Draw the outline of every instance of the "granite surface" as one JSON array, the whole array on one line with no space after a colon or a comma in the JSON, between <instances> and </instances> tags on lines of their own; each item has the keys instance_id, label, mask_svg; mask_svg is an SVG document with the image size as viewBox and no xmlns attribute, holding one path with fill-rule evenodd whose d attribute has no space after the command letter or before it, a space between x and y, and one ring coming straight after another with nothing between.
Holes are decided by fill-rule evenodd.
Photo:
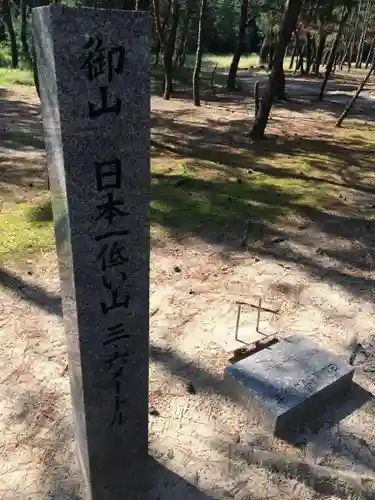
<instances>
[{"instance_id":1,"label":"granite surface","mask_svg":"<svg viewBox=\"0 0 375 500\"><path fill-rule=\"evenodd\" d=\"M151 23L148 14L142 12L81 8L53 5L33 9L33 24L55 227L61 283L64 319L67 337L72 397L78 447L89 488L89 498L95 500L134 499L143 497L138 491L144 480L148 447L149 213L149 166L150 150L149 61Z\"/></svg>"},{"instance_id":2,"label":"granite surface","mask_svg":"<svg viewBox=\"0 0 375 500\"><path fill-rule=\"evenodd\" d=\"M224 381L227 392L241 398L248 407L259 415L264 425L277 435L296 428L307 421L317 411L322 410L324 402L342 394L350 385L354 371L352 367L336 355L323 349L318 345L301 336L293 335L226 368L224 375Z\"/></svg>"}]
</instances>

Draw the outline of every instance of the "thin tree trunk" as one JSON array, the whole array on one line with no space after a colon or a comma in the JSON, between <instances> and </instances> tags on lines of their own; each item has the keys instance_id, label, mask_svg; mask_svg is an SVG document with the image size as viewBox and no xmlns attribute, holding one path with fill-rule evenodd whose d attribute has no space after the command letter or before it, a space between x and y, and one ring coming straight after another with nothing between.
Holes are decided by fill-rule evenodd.
<instances>
[{"instance_id":1,"label":"thin tree trunk","mask_svg":"<svg viewBox=\"0 0 375 500\"><path fill-rule=\"evenodd\" d=\"M299 55L294 72L295 73L296 73L300 70L301 75L305 74L304 73L304 56L306 48L306 41L300 51Z\"/></svg>"},{"instance_id":2,"label":"thin tree trunk","mask_svg":"<svg viewBox=\"0 0 375 500\"><path fill-rule=\"evenodd\" d=\"M360 43L360 47L358 55L358 66L355 66L358 68L362 68L363 58L364 49L365 43L365 37L367 34L367 27L366 30L365 35L361 44Z\"/></svg>"},{"instance_id":3,"label":"thin tree trunk","mask_svg":"<svg viewBox=\"0 0 375 500\"><path fill-rule=\"evenodd\" d=\"M285 85L285 77L283 69L283 62L286 48L288 44L292 34L296 27L297 21L301 8L302 0L286 0L283 19L281 24L276 47L272 70L270 75L264 95L260 102L259 111L254 121L250 134L251 138L256 139L260 139L264 137L265 130L278 86L282 86L284 93Z\"/></svg>"},{"instance_id":4,"label":"thin tree trunk","mask_svg":"<svg viewBox=\"0 0 375 500\"><path fill-rule=\"evenodd\" d=\"M171 27L169 35L165 41L163 53L163 61L165 76L165 85L163 97L165 100L169 100L171 96L173 88L173 54L174 56L176 38L178 25L178 19L179 9L178 0L173 0L171 5L172 13Z\"/></svg>"},{"instance_id":5,"label":"thin tree trunk","mask_svg":"<svg viewBox=\"0 0 375 500\"><path fill-rule=\"evenodd\" d=\"M344 67L345 62L348 58L349 51L351 46L353 34L349 33L348 32L345 36L344 48L341 60L340 61L340 70L343 70L343 65ZM353 10L352 10L348 21L348 25L351 26L354 18L355 13L355 9Z\"/></svg>"},{"instance_id":6,"label":"thin tree trunk","mask_svg":"<svg viewBox=\"0 0 375 500\"><path fill-rule=\"evenodd\" d=\"M366 60L365 67L365 69L368 69L369 63L370 65L371 56L374 50L375 42L375 37L374 37L371 43Z\"/></svg>"},{"instance_id":7,"label":"thin tree trunk","mask_svg":"<svg viewBox=\"0 0 375 500\"><path fill-rule=\"evenodd\" d=\"M6 39L6 30L4 21L0 17L0 42L4 42Z\"/></svg>"},{"instance_id":8,"label":"thin tree trunk","mask_svg":"<svg viewBox=\"0 0 375 500\"><path fill-rule=\"evenodd\" d=\"M352 63L353 61L354 51L356 43L356 36L360 18L361 13L362 1L363 0L360 0L360 3L358 7L357 12L356 22L353 31L352 40L350 46L348 64L348 72L350 72Z\"/></svg>"},{"instance_id":9,"label":"thin tree trunk","mask_svg":"<svg viewBox=\"0 0 375 500\"><path fill-rule=\"evenodd\" d=\"M343 70L343 67L345 63L346 58L347 58L349 42L350 41L347 37L346 42L345 44L344 42L344 49L342 52L342 56L339 64L340 68L340 70Z\"/></svg>"},{"instance_id":10,"label":"thin tree trunk","mask_svg":"<svg viewBox=\"0 0 375 500\"><path fill-rule=\"evenodd\" d=\"M160 7L159 0L153 0L155 24L161 45L163 56L164 77L165 81L164 86L164 92L163 97L165 100L169 100L171 96L173 88L173 57L175 49L175 45L178 22L178 17L179 9L178 0L172 0L171 4L171 15L172 13L171 25L169 33L165 33L166 30L162 26L160 18Z\"/></svg>"},{"instance_id":11,"label":"thin tree trunk","mask_svg":"<svg viewBox=\"0 0 375 500\"><path fill-rule=\"evenodd\" d=\"M312 38L310 33L307 33L306 36L306 73L309 75L312 64L313 49L312 44Z\"/></svg>"},{"instance_id":12,"label":"thin tree trunk","mask_svg":"<svg viewBox=\"0 0 375 500\"><path fill-rule=\"evenodd\" d=\"M326 40L326 34L324 30L324 25L321 29L320 27L319 40L315 58L314 67L314 72L316 76L319 76L320 72L320 67L322 63L322 61Z\"/></svg>"},{"instance_id":13,"label":"thin tree trunk","mask_svg":"<svg viewBox=\"0 0 375 500\"><path fill-rule=\"evenodd\" d=\"M28 29L27 20L27 0L21 0L21 40L23 52L26 61L31 62L30 54L29 49L28 42L28 38L27 27Z\"/></svg>"},{"instance_id":14,"label":"thin tree trunk","mask_svg":"<svg viewBox=\"0 0 375 500\"><path fill-rule=\"evenodd\" d=\"M195 106L200 106L200 75L202 59L203 51L203 47L202 38L203 30L204 18L206 7L207 0L201 0L198 28L197 41L197 45L196 58L194 70L193 75L193 100Z\"/></svg>"},{"instance_id":15,"label":"thin tree trunk","mask_svg":"<svg viewBox=\"0 0 375 500\"><path fill-rule=\"evenodd\" d=\"M333 66L332 70L332 74L335 74L337 65L339 64L340 58L341 53L338 51L337 50L335 57Z\"/></svg>"},{"instance_id":16,"label":"thin tree trunk","mask_svg":"<svg viewBox=\"0 0 375 500\"><path fill-rule=\"evenodd\" d=\"M190 14L189 12L185 15L184 19L180 42L179 47L176 53L175 61L174 66L177 67L179 61L181 66L181 60L184 50L187 37L188 30L190 18Z\"/></svg>"},{"instance_id":17,"label":"thin tree trunk","mask_svg":"<svg viewBox=\"0 0 375 500\"><path fill-rule=\"evenodd\" d=\"M272 70L273 60L274 60L275 46L275 42L273 38L272 37L270 48L269 46L268 59L267 70L270 71Z\"/></svg>"},{"instance_id":18,"label":"thin tree trunk","mask_svg":"<svg viewBox=\"0 0 375 500\"><path fill-rule=\"evenodd\" d=\"M350 13L350 8L343 7L343 9L338 29L330 52L329 59L327 65L324 79L322 83L319 96L319 100L323 100L325 87L326 87L328 80L332 72L336 58L336 54L340 41L341 35L345 25Z\"/></svg>"},{"instance_id":19,"label":"thin tree trunk","mask_svg":"<svg viewBox=\"0 0 375 500\"><path fill-rule=\"evenodd\" d=\"M336 124L337 127L340 127L343 121L350 111L359 95L363 89L375 68L375 60L374 60L370 69L365 78L359 86L355 94L350 102L346 108L337 121Z\"/></svg>"},{"instance_id":20,"label":"thin tree trunk","mask_svg":"<svg viewBox=\"0 0 375 500\"><path fill-rule=\"evenodd\" d=\"M326 48L323 55L322 61L322 65L325 66L326 66L328 61L331 50L331 48Z\"/></svg>"},{"instance_id":21,"label":"thin tree trunk","mask_svg":"<svg viewBox=\"0 0 375 500\"><path fill-rule=\"evenodd\" d=\"M160 54L161 50L160 43L158 40L157 44L155 56L154 67L157 67L159 64Z\"/></svg>"},{"instance_id":22,"label":"thin tree trunk","mask_svg":"<svg viewBox=\"0 0 375 500\"><path fill-rule=\"evenodd\" d=\"M236 46L230 68L227 81L227 86L228 90L235 90L236 77L239 63L242 54L244 49L244 43L246 31L248 16L248 10L249 0L242 0L240 16L239 23L239 28Z\"/></svg>"},{"instance_id":23,"label":"thin tree trunk","mask_svg":"<svg viewBox=\"0 0 375 500\"><path fill-rule=\"evenodd\" d=\"M4 21L6 25L8 32L11 46L12 68L17 68L19 59L18 54L18 49L16 35L14 28L13 23L10 7L9 0L3 0L3 13Z\"/></svg>"},{"instance_id":24,"label":"thin tree trunk","mask_svg":"<svg viewBox=\"0 0 375 500\"><path fill-rule=\"evenodd\" d=\"M169 12L167 16L164 20L162 24L160 22L160 26L161 27L157 28L157 38L156 45L155 58L154 67L158 66L159 65L159 61L162 50L162 38L164 41L165 28L169 18ZM168 6L170 10L170 1ZM159 28L161 33L160 35L159 33Z\"/></svg>"},{"instance_id":25,"label":"thin tree trunk","mask_svg":"<svg viewBox=\"0 0 375 500\"><path fill-rule=\"evenodd\" d=\"M188 36L186 36L184 44L183 51L180 58L180 67L184 67L187 53L188 41Z\"/></svg>"},{"instance_id":26,"label":"thin tree trunk","mask_svg":"<svg viewBox=\"0 0 375 500\"><path fill-rule=\"evenodd\" d=\"M256 81L254 87L254 112L255 118L256 118L259 112L259 105L260 101L259 90L260 82L258 81Z\"/></svg>"},{"instance_id":27,"label":"thin tree trunk","mask_svg":"<svg viewBox=\"0 0 375 500\"><path fill-rule=\"evenodd\" d=\"M369 0L367 0L366 10L364 16L364 22L361 35L359 44L357 52L356 64L356 68L361 68L362 66L363 52L365 40L367 33L369 18L368 20L369 14L369 10L370 4Z\"/></svg>"},{"instance_id":28,"label":"thin tree trunk","mask_svg":"<svg viewBox=\"0 0 375 500\"><path fill-rule=\"evenodd\" d=\"M163 58L164 76L165 77L164 84L164 88L163 99L169 100L172 94L173 88L173 52L169 43L164 48Z\"/></svg>"},{"instance_id":29,"label":"thin tree trunk","mask_svg":"<svg viewBox=\"0 0 375 500\"><path fill-rule=\"evenodd\" d=\"M312 35L311 38L311 52L312 66L314 62L316 57L317 49L317 40L315 35Z\"/></svg>"},{"instance_id":30,"label":"thin tree trunk","mask_svg":"<svg viewBox=\"0 0 375 500\"><path fill-rule=\"evenodd\" d=\"M352 61L353 57L355 40L355 36L354 32L351 36L347 50L348 53L347 56L348 72L352 71L351 70Z\"/></svg>"},{"instance_id":31,"label":"thin tree trunk","mask_svg":"<svg viewBox=\"0 0 375 500\"><path fill-rule=\"evenodd\" d=\"M291 58L289 66L289 70L291 70L293 68L294 62L295 57L299 55L299 37L297 31L295 34L295 38L292 51Z\"/></svg>"},{"instance_id":32,"label":"thin tree trunk","mask_svg":"<svg viewBox=\"0 0 375 500\"><path fill-rule=\"evenodd\" d=\"M264 38L260 49L259 58L259 63L260 65L264 65L267 63L269 50L270 42L270 37L269 33L267 33Z\"/></svg>"}]
</instances>

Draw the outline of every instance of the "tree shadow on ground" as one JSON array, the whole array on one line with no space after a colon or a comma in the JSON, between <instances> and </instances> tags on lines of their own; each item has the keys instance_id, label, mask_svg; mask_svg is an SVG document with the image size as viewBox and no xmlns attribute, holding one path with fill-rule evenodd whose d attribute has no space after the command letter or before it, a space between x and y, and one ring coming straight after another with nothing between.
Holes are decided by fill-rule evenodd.
<instances>
[{"instance_id":1,"label":"tree shadow on ground","mask_svg":"<svg viewBox=\"0 0 375 500\"><path fill-rule=\"evenodd\" d=\"M156 113L154 117L153 154L156 158L175 158L176 162L183 160L182 166L163 170L155 173L152 191L153 201L152 220L170 230L172 235L176 233L194 235L211 244L229 243L228 250L240 251L239 245L246 227L250 227L248 238L247 251L283 262L291 262L314 275L339 284L353 293L371 299L374 280L370 274L375 256L372 233L375 198L373 183L372 146L364 140L353 138L345 141L333 140L328 131L318 138L304 137L270 137L267 141L251 143L242 136L249 124L249 120L239 119L225 124L208 118L208 127L169 119L168 114ZM274 225L278 218L289 214L298 215L303 224L292 227ZM311 247L311 231L330 241L319 243L315 249ZM269 244L271 237L279 237L284 244ZM296 244L309 250L309 254L295 248ZM367 275L351 275L365 271ZM326 263L329 256L331 263Z\"/></svg>"},{"instance_id":2,"label":"tree shadow on ground","mask_svg":"<svg viewBox=\"0 0 375 500\"><path fill-rule=\"evenodd\" d=\"M44 144L42 124L40 118L40 109L37 103L33 104L23 101L13 99L11 90L0 89L0 101L1 115L0 122L1 136L0 159L0 193L4 195L15 192L18 188L28 191L32 188L46 188L46 172L44 164L39 155L43 150Z\"/></svg>"},{"instance_id":3,"label":"tree shadow on ground","mask_svg":"<svg viewBox=\"0 0 375 500\"><path fill-rule=\"evenodd\" d=\"M306 484L318 493L325 495L336 495L344 500L352 489L357 494L359 489L366 494L363 498L370 499L374 492L375 482L367 495L359 480L359 486L354 479L352 483L349 475L344 475L336 481L334 477L337 473L334 469L316 466L311 463L288 456L284 456L255 446L250 443L242 448L242 452L234 451L237 456L245 460L250 464L266 468L273 472L295 478L298 482ZM199 393L215 393L219 395L228 397L221 379L215 374L210 372L193 362L184 360L177 352L170 349L166 350L160 348L151 343L150 350L151 359L169 370L173 376L193 384L195 390ZM334 426L343 419L369 402L373 400L373 395L356 384L353 384L346 400L337 406L329 405L310 426L306 428L300 441L304 445L308 444L309 439L319 430L319 426L324 424L326 428ZM355 443L341 435L346 455ZM222 442L213 442L212 446L219 450L226 449ZM264 380L264 384L270 384L269 380ZM230 394L230 399L236 395ZM361 457L356 457L359 462ZM236 445L232 448L236 451ZM238 399L233 400L239 403Z\"/></svg>"},{"instance_id":4,"label":"tree shadow on ground","mask_svg":"<svg viewBox=\"0 0 375 500\"><path fill-rule=\"evenodd\" d=\"M53 221L53 217L52 204L50 199L46 201L39 205L34 206L30 211L29 215L29 219L32 221L39 222L49 222Z\"/></svg>"},{"instance_id":5,"label":"tree shadow on ground","mask_svg":"<svg viewBox=\"0 0 375 500\"><path fill-rule=\"evenodd\" d=\"M38 490L38 497L54 500L81 500L83 478L77 466L77 462L74 453L74 435L71 422L60 414L58 406L59 402L59 395L45 387L38 378L37 387L30 391L21 393L18 398L14 397L12 408L8 415L8 424L18 429L22 426L22 431L16 437L18 447L32 448L34 455L39 457L43 465L36 470L42 473L36 477L34 467L27 473L28 463L24 464L20 473L21 478L23 472L23 481L27 483L28 475L33 476L32 488ZM16 484L18 494L21 493L20 499L29 498L29 491L22 492L24 484Z\"/></svg>"},{"instance_id":6,"label":"tree shadow on ground","mask_svg":"<svg viewBox=\"0 0 375 500\"><path fill-rule=\"evenodd\" d=\"M60 418L54 410L59 401L51 402L51 395L46 393L46 407L42 414L46 416L38 419L35 410L36 394L39 408L44 400L41 396L44 392L39 390L33 395L28 394L21 396L17 405L17 419L24 421L33 436L38 436L41 429L45 424L54 422L56 437L42 445L45 449L45 469L40 483L49 491L49 498L56 500L79 499L78 484L70 479L78 473L71 468L73 458L67 459L65 446L73 439L71 423ZM334 469L320 468L305 462L287 458L269 451L265 451L249 445L246 449L246 461L251 453L251 464L255 463L279 474L286 474L300 482L304 482L321 494L335 494L340 498L346 498L341 492L355 488L346 476L340 481L332 481L328 476L335 473ZM236 399L235 395L228 395L218 374L201 366L198 362L184 359L180 354L172 349L165 350L154 343L150 343L150 356L152 361L170 372L173 377L193 385L197 395L212 394L232 399L238 404L242 404L242 400ZM223 498L223 492L219 490L206 494L171 472L164 466L157 466L158 472L152 476L161 489L161 499L169 500L183 498L175 495L182 491L187 495L182 497L200 500L215 498ZM332 426L373 399L372 395L354 383L352 389L345 401L340 406L328 406L310 429L310 435L318 431L320 423ZM60 298L39 286L37 297L29 291L35 291L34 285L21 297L26 300L55 314L61 315L61 309L54 306ZM343 445L341 453L355 455L355 449L350 449L358 444L353 441L353 436L341 435ZM19 277L6 277L5 285L18 292L21 284L23 289L28 284ZM63 455L66 467L61 466L58 457L59 449ZM303 444L307 441L299 440ZM223 448L222 442L219 449ZM362 457L356 457L360 461Z\"/></svg>"},{"instance_id":7,"label":"tree shadow on ground","mask_svg":"<svg viewBox=\"0 0 375 500\"><path fill-rule=\"evenodd\" d=\"M35 147L35 140L43 138L42 124L40 120L40 107L38 102L31 104L25 100L23 101L11 98L14 93L11 89L0 88L1 110L1 120L4 120L2 131L2 140L4 136L8 148L17 149L25 146ZM19 140L11 140L17 132L20 132ZM6 127L10 120L12 121L12 128Z\"/></svg>"},{"instance_id":8,"label":"tree shadow on ground","mask_svg":"<svg viewBox=\"0 0 375 500\"><path fill-rule=\"evenodd\" d=\"M258 142L251 142L245 132L250 129L251 119L233 119L225 123L212 119L207 119L207 126L173 120L170 113L155 113L152 122L154 129L152 143L154 147L153 156L164 152L182 158L195 158L200 160L213 162L231 167L253 168L257 165L264 165L264 160L280 158L280 162L286 160L280 155L286 155L291 158L306 157L306 162L314 162L312 165L323 173L322 177L313 178L314 181L330 182L328 174L332 174L342 181L339 185L346 187L361 188L361 182L350 183L351 172L360 167L361 171L373 172L371 157L373 149L368 143L357 137L343 141L332 139L332 130L321 131L318 138L298 135L276 136L268 136L267 140ZM283 126L283 120L277 117L272 120L277 125ZM290 177L298 177L298 171L290 171ZM284 123L285 133L290 129L290 123ZM317 155L323 155L328 161L323 162ZM279 165L272 170L277 175ZM306 175L303 179L310 180ZM280 164L280 171L284 168ZM371 185L364 186L370 189ZM173 141L169 141L172 135Z\"/></svg>"},{"instance_id":9,"label":"tree shadow on ground","mask_svg":"<svg viewBox=\"0 0 375 500\"><path fill-rule=\"evenodd\" d=\"M274 103L274 108L289 111L306 114L310 112L323 112L327 116L332 116L332 119L338 118L347 106L358 87L359 81L355 79L344 80L340 78L332 78L327 84L323 100L319 99L321 80L302 78L298 76L287 74L286 79L286 101ZM259 76L245 71L241 71L238 78L239 90L235 93L225 91L225 75L221 75L218 85L216 96L212 96L211 88L206 85L203 89L202 100L207 101L224 99L229 102L240 101L244 102L254 97L254 82L259 80L261 91L265 88L268 78L267 76ZM370 97L365 88L356 100L355 104L348 115L348 119L368 120L373 121L375 114L375 100ZM191 94L191 88L185 87Z\"/></svg>"},{"instance_id":10,"label":"tree shadow on ground","mask_svg":"<svg viewBox=\"0 0 375 500\"><path fill-rule=\"evenodd\" d=\"M0 267L0 285L18 295L21 299L34 305L37 307L54 314L58 316L62 316L61 300L60 296L58 296L49 292L44 288L30 281L26 281L21 277L7 269Z\"/></svg>"},{"instance_id":11,"label":"tree shadow on ground","mask_svg":"<svg viewBox=\"0 0 375 500\"><path fill-rule=\"evenodd\" d=\"M286 458L271 452L244 446L237 446L232 449L232 454L249 465L257 464L259 466L277 474L279 482L280 475L286 479L292 477L296 479L298 483L303 484L314 491L317 495L328 496L345 500L352 498L363 500L372 500L374 493L374 481L370 478L360 478L331 469L332 468L322 466L296 459L286 459Z\"/></svg>"},{"instance_id":12,"label":"tree shadow on ground","mask_svg":"<svg viewBox=\"0 0 375 500\"><path fill-rule=\"evenodd\" d=\"M74 439L72 423L68 416L62 417L58 410L59 396L40 386L32 393L22 393L18 399L14 398L12 411L9 415L14 425L24 425L25 431L17 446L32 444L42 452L43 466L41 475L33 486L51 500L79 500L83 498L83 478L74 454ZM358 498L370 499L374 493L374 481L368 478L368 484L359 479L328 467L324 467L289 456L285 456L249 443L242 445L221 441L211 440L211 446L223 453L223 460L228 460L224 451L229 443L232 447L232 456L246 465L255 465L277 475L281 475L306 485L317 493L324 495L335 495L339 498L346 499L349 492L362 493ZM224 498L240 498L235 495L231 495L221 487L214 485L207 491L169 470L165 462L164 452L159 453L157 446L151 448L148 470L149 476L145 476L145 484L147 491L140 496L132 496L129 491L126 498L137 500L180 500L181 498L195 500L218 500ZM176 352L170 349L166 351L151 343L151 360L161 365L170 372L173 376L193 383L198 397L213 392L227 397L219 377L193 362L188 363ZM351 401L347 402L345 410L336 408L336 415L331 408L329 415L334 419L343 419L347 411L353 411L368 401L369 396L360 388L353 387ZM259 500L265 497L252 494L250 489L244 498L254 500ZM352 441L348 438L345 442L347 454ZM142 471L146 474L147 466ZM239 480L235 475L233 481Z\"/></svg>"},{"instance_id":13,"label":"tree shadow on ground","mask_svg":"<svg viewBox=\"0 0 375 500\"><path fill-rule=\"evenodd\" d=\"M223 498L223 492L217 491L218 494L213 497L200 489L195 485L170 470L152 457L149 457L150 467L150 491L139 499L152 500L155 498L161 500L178 500L182 499L193 500L212 500L215 498ZM254 496L249 496L249 500L257 500ZM155 450L156 455L159 453Z\"/></svg>"}]
</instances>

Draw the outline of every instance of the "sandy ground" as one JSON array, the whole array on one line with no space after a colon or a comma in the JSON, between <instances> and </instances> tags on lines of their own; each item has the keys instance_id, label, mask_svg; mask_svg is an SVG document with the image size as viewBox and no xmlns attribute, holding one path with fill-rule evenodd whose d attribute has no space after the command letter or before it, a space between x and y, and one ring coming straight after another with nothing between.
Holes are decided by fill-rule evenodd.
<instances>
[{"instance_id":1,"label":"sandy ground","mask_svg":"<svg viewBox=\"0 0 375 500\"><path fill-rule=\"evenodd\" d=\"M372 305L364 301L356 301L337 287L300 275L298 293L287 297L274 292L277 284L295 283L296 274L270 261L245 262L235 255L223 263L209 247L195 246L191 248L174 245L168 252L155 250L153 254L151 323L150 405L159 415L150 417L151 454L180 478L177 485L160 483L164 499L175 498L323 498L319 492L327 494L324 498L373 498L374 488L375 447L373 421L374 404L372 394L375 390L374 382L361 372L355 376L359 386L337 414L329 407L323 420L327 423L318 434L306 433L297 447L274 438L263 431L239 405L222 395L221 374L228 361L228 354L218 346L212 333L213 327L227 318L228 301L223 298L230 292L249 300L249 293L239 291L239 283L247 286L251 283L255 294L270 291L282 306L283 311L276 326L281 332L301 331L345 357L348 339L356 329L362 332L371 328ZM39 498L70 499L79 494L79 476L74 465L74 449L63 329L58 300L59 283L54 256L46 255L41 261L7 270L1 305L1 442L1 490L4 498ZM192 494L185 481L193 484L207 495L186 497L185 487ZM176 273L170 263L182 261L182 273ZM337 302L329 308L325 308L327 294ZM196 394L190 394L187 389L189 383L193 384ZM344 315L345 321L336 319Z\"/></svg>"},{"instance_id":2,"label":"sandy ground","mask_svg":"<svg viewBox=\"0 0 375 500\"><path fill-rule=\"evenodd\" d=\"M157 411L150 418L150 454L160 463L148 496L150 500L205 499L369 499L375 497L375 446L374 411L375 376L371 372L374 315L372 251L359 234L341 235L331 229L336 220L305 224L302 219L283 229L289 236L287 240L268 248L255 246L243 251L235 240L212 244L193 237L180 242L168 239L152 250L151 283L150 407ZM75 462L66 354L59 298L59 283L55 254L45 254L26 262L8 265L0 270L0 406L0 500L48 499L67 500L82 498L81 478ZM348 360L354 340L363 346L352 392L340 408L326 408L321 416L324 424L317 433L306 431L297 445L278 440L265 432L240 405L222 394L221 376L230 356L218 340L234 328L235 300L255 301L259 295L271 306L280 307L280 313L264 326L281 336L300 331ZM343 249L360 256L367 266L349 266L333 256ZM172 111L180 112L183 104L164 103L156 97L152 105L155 112L163 106L170 106ZM365 200L369 206L375 202L371 194ZM200 119L205 123L208 117L202 114ZM331 249L331 254L316 250ZM22 148L17 154L28 154Z\"/></svg>"}]
</instances>

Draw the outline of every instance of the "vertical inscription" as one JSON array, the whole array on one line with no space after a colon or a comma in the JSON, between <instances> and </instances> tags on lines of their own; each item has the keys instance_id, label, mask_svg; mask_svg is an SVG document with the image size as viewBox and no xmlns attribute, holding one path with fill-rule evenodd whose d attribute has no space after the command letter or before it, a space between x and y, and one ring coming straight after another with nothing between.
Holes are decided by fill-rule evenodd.
<instances>
[{"instance_id":1,"label":"vertical inscription","mask_svg":"<svg viewBox=\"0 0 375 500\"><path fill-rule=\"evenodd\" d=\"M123 73L125 61L125 48L121 46L117 46L107 49L103 44L101 36L90 36L83 48L85 52L84 61L80 69L87 69L87 79L91 82L103 76L106 77L107 85L99 85L98 91L100 99L100 105L92 102L88 102L88 115L90 119L94 119L106 113L113 113L117 116L121 113L122 103L122 99L116 96L110 97L110 84L113 80L115 74L119 75Z\"/></svg>"},{"instance_id":2,"label":"vertical inscription","mask_svg":"<svg viewBox=\"0 0 375 500\"><path fill-rule=\"evenodd\" d=\"M100 158L92 163L92 176L99 203L95 202L95 215L92 220L99 228L94 237L97 248L96 257L93 262L98 266L99 288L102 292L98 306L105 325L102 342L103 366L108 374L108 380L111 389L112 411L107 423L108 428L125 424L127 419L126 414L127 399L124 394L124 370L129 358L128 342L131 336L126 330L126 315L131 299L125 284L128 279L127 268L129 263L126 240L130 233L126 225L126 218L130 215L120 194L123 187L123 173L121 159L114 157L112 158ZM104 113L113 113L116 117L121 113L122 99L115 96L110 103L109 98L110 85L114 77L124 71L125 55L125 47L118 46L106 49L100 36L91 36L83 48L85 55L81 70L87 70L87 79L91 82L106 79L106 85L98 84L100 104L88 102L88 118L95 119ZM119 309L123 311L124 322L115 321L111 314ZM121 229L117 228L119 220Z\"/></svg>"}]
</instances>

